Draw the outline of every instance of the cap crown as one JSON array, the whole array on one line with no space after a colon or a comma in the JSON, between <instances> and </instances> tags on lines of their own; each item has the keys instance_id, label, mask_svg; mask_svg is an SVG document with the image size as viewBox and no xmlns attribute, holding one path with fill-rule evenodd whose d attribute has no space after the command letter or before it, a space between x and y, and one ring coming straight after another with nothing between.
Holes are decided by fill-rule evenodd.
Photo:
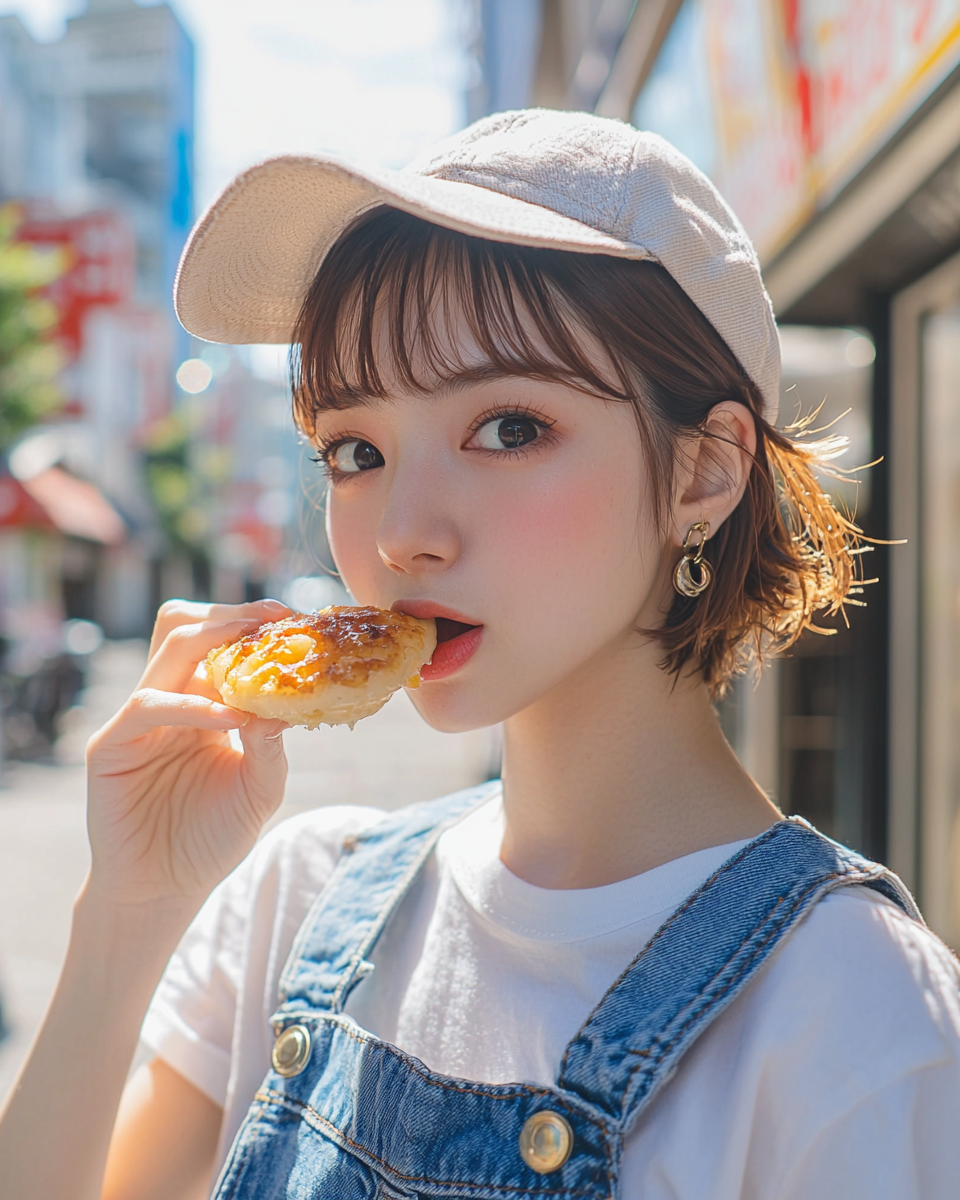
<instances>
[{"instance_id":1,"label":"cap crown","mask_svg":"<svg viewBox=\"0 0 960 1200\"><path fill-rule=\"evenodd\" d=\"M623 242L623 256L654 259L668 271L723 337L765 399L767 419L775 418L779 400L780 350L772 306L762 282L759 261L749 237L709 179L662 137L605 117L552 110L525 110L496 114L439 143L405 170L412 173L484 188L557 213Z\"/></svg>"}]
</instances>

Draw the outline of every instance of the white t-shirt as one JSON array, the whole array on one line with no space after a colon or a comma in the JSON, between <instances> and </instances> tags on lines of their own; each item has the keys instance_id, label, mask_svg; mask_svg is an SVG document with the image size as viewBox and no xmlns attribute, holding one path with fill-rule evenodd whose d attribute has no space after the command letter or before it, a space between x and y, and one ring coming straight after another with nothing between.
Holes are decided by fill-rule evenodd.
<instances>
[{"instance_id":1,"label":"white t-shirt","mask_svg":"<svg viewBox=\"0 0 960 1200\"><path fill-rule=\"evenodd\" d=\"M622 1168L623 1200L810 1200L869 1195L872 1200L956 1200L960 1187L960 965L939 941L870 889L847 887L821 901L698 1041L626 1140ZM391 921L372 957L377 969L352 994L346 1009L361 1025L442 1073L487 1082L553 1083L563 1049L613 981L674 909L743 843L707 849L606 887L569 891L535 888L512 875L499 860L503 814L497 797L442 835L435 854ZM211 897L182 941L153 1000L141 1034L145 1044L225 1109L217 1164L222 1162L269 1063L278 980L297 930L335 864L343 839L381 818L377 809L329 808L310 812L277 826Z\"/></svg>"}]
</instances>

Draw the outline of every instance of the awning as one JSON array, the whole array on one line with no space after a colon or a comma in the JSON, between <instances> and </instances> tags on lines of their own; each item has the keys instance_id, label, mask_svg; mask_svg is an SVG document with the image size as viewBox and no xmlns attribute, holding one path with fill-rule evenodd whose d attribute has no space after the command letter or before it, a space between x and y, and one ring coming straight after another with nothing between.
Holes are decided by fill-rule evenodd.
<instances>
[{"instance_id":1,"label":"awning","mask_svg":"<svg viewBox=\"0 0 960 1200\"><path fill-rule=\"evenodd\" d=\"M52 524L62 533L107 545L116 545L124 540L126 532L123 520L99 489L92 483L79 479L56 465L22 481L21 486L46 514Z\"/></svg>"},{"instance_id":2,"label":"awning","mask_svg":"<svg viewBox=\"0 0 960 1200\"><path fill-rule=\"evenodd\" d=\"M11 528L26 527L51 529L55 528L46 510L31 496L17 479L11 476L0 476L0 528Z\"/></svg>"}]
</instances>

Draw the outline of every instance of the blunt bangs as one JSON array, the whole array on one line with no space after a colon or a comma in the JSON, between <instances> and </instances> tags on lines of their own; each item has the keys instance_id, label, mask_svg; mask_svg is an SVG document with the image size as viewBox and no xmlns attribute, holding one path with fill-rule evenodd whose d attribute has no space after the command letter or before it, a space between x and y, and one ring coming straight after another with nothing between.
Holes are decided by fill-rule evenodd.
<instances>
[{"instance_id":1,"label":"blunt bangs","mask_svg":"<svg viewBox=\"0 0 960 1200\"><path fill-rule=\"evenodd\" d=\"M382 206L360 217L344 234L323 262L304 304L295 332L291 369L296 418L309 435L318 412L389 397L391 387L425 393L455 381L470 382L515 375L570 384L602 399L636 400L637 384L627 364L606 346L565 295L563 261L575 256L503 244L460 234ZM464 320L474 343L467 359L452 332L458 317Z\"/></svg>"}]
</instances>

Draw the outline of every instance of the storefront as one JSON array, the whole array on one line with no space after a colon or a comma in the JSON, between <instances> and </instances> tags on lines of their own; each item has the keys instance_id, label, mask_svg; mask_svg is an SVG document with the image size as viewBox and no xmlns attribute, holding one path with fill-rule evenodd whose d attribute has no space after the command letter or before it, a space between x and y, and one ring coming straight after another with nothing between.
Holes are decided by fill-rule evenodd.
<instances>
[{"instance_id":1,"label":"storefront","mask_svg":"<svg viewBox=\"0 0 960 1200\"><path fill-rule=\"evenodd\" d=\"M960 255L954 255L894 296L891 308L891 508L897 517L896 532L909 539L891 575L890 636L890 847L904 869L912 866L928 919L955 947L960 946Z\"/></svg>"},{"instance_id":2,"label":"storefront","mask_svg":"<svg viewBox=\"0 0 960 1200\"><path fill-rule=\"evenodd\" d=\"M833 638L809 636L758 686L742 686L725 716L745 756L787 809L807 814L824 828L888 860L918 892L929 921L954 945L960 945L960 253L960 2L956 0L684 0L632 112L633 122L668 135L710 173L742 218L757 244L784 336L784 419L823 400L826 422L847 410L851 467L881 457L881 464L857 473L860 489L847 497L867 534L881 542L866 561L865 609L853 610Z\"/></svg>"},{"instance_id":3,"label":"storefront","mask_svg":"<svg viewBox=\"0 0 960 1200\"><path fill-rule=\"evenodd\" d=\"M875 546L865 562L864 608L852 608L833 636L805 636L792 655L740 688L721 714L729 733L754 775L790 810L806 814L825 830L891 863L919 895L930 922L953 946L960 946L960 0L478 0L479 94L487 111L528 103L594 110L664 134L712 176L755 240L783 333L783 423L823 402L822 421L851 436L850 466L883 460L841 487L846 501Z\"/></svg>"}]
</instances>

